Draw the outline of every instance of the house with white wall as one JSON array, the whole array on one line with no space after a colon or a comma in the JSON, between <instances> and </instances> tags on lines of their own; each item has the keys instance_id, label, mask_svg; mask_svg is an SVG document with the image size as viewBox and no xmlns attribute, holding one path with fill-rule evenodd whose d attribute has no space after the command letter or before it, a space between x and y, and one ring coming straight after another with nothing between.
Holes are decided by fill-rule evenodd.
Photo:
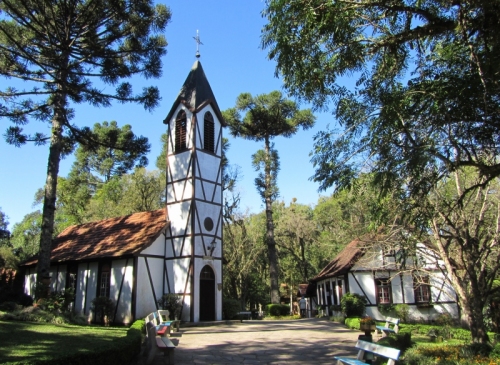
<instances>
[{"instance_id":1,"label":"house with white wall","mask_svg":"<svg viewBox=\"0 0 500 365\"><path fill-rule=\"evenodd\" d=\"M446 272L438 259L430 248L423 244L418 244L418 256L401 258L403 252L393 247L389 249L384 244L377 244L378 236L369 234L361 239L357 239L348 244L320 273L311 280L317 287L317 303L325 307L328 314L332 314L331 305L339 305L342 297L345 293L355 293L365 297L367 301L366 314L381 321L386 317L395 315L390 313L392 308L398 304L407 304L410 310L409 314L410 320L431 321L441 314L446 313L457 319L461 316L456 295L448 280Z\"/></svg>"}]
</instances>

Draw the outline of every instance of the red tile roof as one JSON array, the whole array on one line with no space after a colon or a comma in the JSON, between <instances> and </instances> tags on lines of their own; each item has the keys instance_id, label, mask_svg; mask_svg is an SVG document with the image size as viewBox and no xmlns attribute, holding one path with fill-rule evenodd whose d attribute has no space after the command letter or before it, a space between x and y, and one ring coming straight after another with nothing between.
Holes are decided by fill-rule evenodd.
<instances>
[{"instance_id":1,"label":"red tile roof","mask_svg":"<svg viewBox=\"0 0 500 365\"><path fill-rule=\"evenodd\" d=\"M54 239L51 255L51 262L60 262L78 260L103 258L137 254L153 243L168 223L165 209L136 213L126 216L111 218L99 221L68 227ZM22 265L32 265L37 263L36 257L27 261Z\"/></svg>"}]
</instances>

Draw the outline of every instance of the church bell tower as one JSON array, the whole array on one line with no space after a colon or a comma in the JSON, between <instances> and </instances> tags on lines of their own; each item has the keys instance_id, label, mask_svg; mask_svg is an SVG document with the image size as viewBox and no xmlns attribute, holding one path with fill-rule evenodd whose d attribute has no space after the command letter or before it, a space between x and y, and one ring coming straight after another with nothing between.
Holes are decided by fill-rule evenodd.
<instances>
[{"instance_id":1,"label":"church bell tower","mask_svg":"<svg viewBox=\"0 0 500 365\"><path fill-rule=\"evenodd\" d=\"M167 218L170 222L165 241L165 276L163 292L179 294L183 299L181 320L193 322L217 320L222 319L222 179L222 128L225 124L213 93L198 58L193 65L170 111L163 122L168 125L166 204Z\"/></svg>"}]
</instances>

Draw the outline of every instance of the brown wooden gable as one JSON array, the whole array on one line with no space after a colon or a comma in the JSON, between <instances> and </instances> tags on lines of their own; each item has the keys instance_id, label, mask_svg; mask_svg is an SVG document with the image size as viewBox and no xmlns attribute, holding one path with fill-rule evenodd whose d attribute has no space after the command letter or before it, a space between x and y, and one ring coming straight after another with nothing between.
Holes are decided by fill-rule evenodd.
<instances>
[{"instance_id":1,"label":"brown wooden gable","mask_svg":"<svg viewBox=\"0 0 500 365\"><path fill-rule=\"evenodd\" d=\"M54 239L51 255L51 262L62 262L67 261L97 259L111 257L117 257L136 254L148 247L156 240L168 223L165 208L153 211L142 212L120 217L111 218L99 221L68 227ZM37 263L36 257L25 262L23 266L33 265Z\"/></svg>"}]
</instances>

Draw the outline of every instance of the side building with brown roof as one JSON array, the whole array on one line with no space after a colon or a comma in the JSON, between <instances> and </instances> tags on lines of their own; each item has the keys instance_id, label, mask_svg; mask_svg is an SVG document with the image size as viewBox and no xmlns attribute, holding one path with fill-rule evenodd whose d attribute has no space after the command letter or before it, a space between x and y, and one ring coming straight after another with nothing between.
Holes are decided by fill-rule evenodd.
<instances>
[{"instance_id":1,"label":"side building with brown roof","mask_svg":"<svg viewBox=\"0 0 500 365\"><path fill-rule=\"evenodd\" d=\"M347 293L357 294L366 298L366 314L380 321L387 317L397 317L394 310L396 304L407 304L409 309L408 319L426 321L432 321L441 314L449 314L454 318L458 319L460 315L455 292L448 281L447 276L439 259L433 251L423 244L418 244L417 249L419 260L415 260L416 255L407 255L403 260L401 255L405 255L405 250L394 245L386 245L381 238L374 235L369 235L352 241L317 275L309 281L316 284L316 300L319 306L324 308L325 314L332 315L339 311L340 299Z\"/></svg>"},{"instance_id":2,"label":"side building with brown roof","mask_svg":"<svg viewBox=\"0 0 500 365\"><path fill-rule=\"evenodd\" d=\"M120 217L69 227L55 238L51 255L50 289L56 291L72 288L76 291L74 310L94 321L95 317L90 308L93 299L102 296L110 298L117 304L111 319L113 323L129 323L160 308L158 302L164 294L176 294L182 298L181 320L188 322L222 320L222 252L223 247L222 222L222 131L225 123L200 62L196 60L163 123L167 125L166 184L166 209L149 212L142 212ZM36 279L36 258L24 263L26 269L25 292L30 295L34 294Z\"/></svg>"}]
</instances>

